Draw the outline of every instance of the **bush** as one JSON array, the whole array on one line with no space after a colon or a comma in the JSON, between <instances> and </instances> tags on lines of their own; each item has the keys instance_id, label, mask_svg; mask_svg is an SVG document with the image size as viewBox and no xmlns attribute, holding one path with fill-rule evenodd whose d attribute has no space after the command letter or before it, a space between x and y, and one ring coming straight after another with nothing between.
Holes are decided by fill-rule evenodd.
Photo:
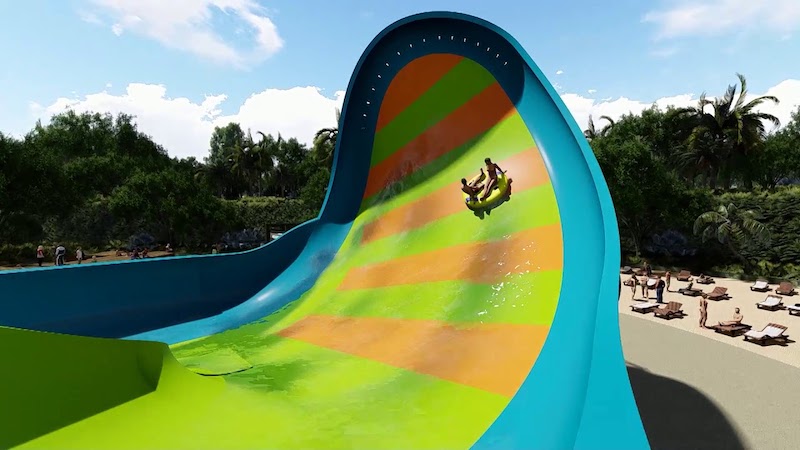
<instances>
[{"instance_id":1,"label":"bush","mask_svg":"<svg viewBox=\"0 0 800 450\"><path fill-rule=\"evenodd\" d=\"M225 202L234 207L238 225L237 229L248 228L266 231L270 225L276 225L283 224L296 225L314 218L317 213L310 208L301 200L276 197L246 197L239 200Z\"/></svg>"},{"instance_id":2,"label":"bush","mask_svg":"<svg viewBox=\"0 0 800 450\"><path fill-rule=\"evenodd\" d=\"M784 264L800 262L800 187L787 187L773 192L748 192L723 194L717 198L717 204L724 204L733 203L743 209L751 209L759 212L762 216L761 222L765 224L769 230L771 238L769 243L749 242L742 250L742 254L750 260Z\"/></svg>"}]
</instances>

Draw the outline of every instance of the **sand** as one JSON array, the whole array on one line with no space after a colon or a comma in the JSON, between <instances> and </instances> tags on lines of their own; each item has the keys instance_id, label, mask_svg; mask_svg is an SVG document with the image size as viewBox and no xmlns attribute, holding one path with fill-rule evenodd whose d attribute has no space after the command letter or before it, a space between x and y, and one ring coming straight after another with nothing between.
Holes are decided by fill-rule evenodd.
<instances>
[{"instance_id":1,"label":"sand","mask_svg":"<svg viewBox=\"0 0 800 450\"><path fill-rule=\"evenodd\" d=\"M647 436L653 449L796 449L800 440L800 427L795 426L794 418L800 416L800 392L793 387L799 373L797 368L756 354L751 350L725 344L697 333L687 333L674 326L667 326L638 315L634 317L623 314L620 318L622 344L632 388ZM796 343L776 350L795 351Z\"/></svg>"},{"instance_id":2,"label":"sand","mask_svg":"<svg viewBox=\"0 0 800 450\"><path fill-rule=\"evenodd\" d=\"M735 307L739 307L744 317L743 323L751 325L753 329L759 331L769 323L777 323L788 327L787 333L790 337L789 343L784 345L775 344L763 346L745 341L743 336L731 337L717 333L710 329L699 328L699 302L701 297L685 296L676 292L679 288L687 287L688 283L672 280L669 292L664 292L664 302L675 301L683 304L684 317L667 320L656 317L653 313L643 314L632 311L630 305L644 301L641 289L637 287L636 300L632 301L630 287L623 285L618 307L620 314L633 316L662 325L679 329L733 346L800 368L800 347L790 336L800 336L800 316L791 316L786 309L771 311L758 309L756 303L761 301L769 294L774 292L775 285L769 285L774 291L765 293L754 292L750 290L751 282L715 277L716 284L706 285L694 284L694 288L699 288L706 292L712 291L716 285L728 288L730 299L717 301L708 300L708 327L721 321L731 320ZM783 304L800 303L800 295L783 297ZM655 302L655 290L650 290L650 298ZM624 281L630 275L620 275Z\"/></svg>"}]
</instances>

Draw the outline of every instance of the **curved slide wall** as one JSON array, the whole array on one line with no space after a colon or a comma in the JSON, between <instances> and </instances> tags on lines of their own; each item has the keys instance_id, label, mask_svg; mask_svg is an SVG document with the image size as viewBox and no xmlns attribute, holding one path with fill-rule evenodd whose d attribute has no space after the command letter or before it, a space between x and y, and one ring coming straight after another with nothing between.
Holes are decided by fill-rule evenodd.
<instances>
[{"instance_id":1,"label":"curved slide wall","mask_svg":"<svg viewBox=\"0 0 800 450\"><path fill-rule=\"evenodd\" d=\"M51 448L346 448L647 448L647 443L630 390L620 346L616 313L619 249L614 211L602 176L585 141L552 87L515 40L499 29L477 18L451 13L428 13L401 20L378 35L360 60L347 92L332 182L320 217L261 249L243 254L53 269L0 276L1 293L25 280L53 283L106 275L118 283L160 272L153 282L175 290L177 301L145 299L145 306L109 294L106 305L92 298L58 306L59 312L36 312L37 303L1 308L3 325L102 336L137 336L123 341L0 328L0 348L16 370L0 372L0 386L15 386L5 403L15 412L0 420L0 447L16 445ZM514 178L511 199L490 212L476 216L464 206L457 180L475 174L488 155ZM242 281L234 296L215 286L206 292L197 287L216 283L213 267Z\"/></svg>"}]
</instances>

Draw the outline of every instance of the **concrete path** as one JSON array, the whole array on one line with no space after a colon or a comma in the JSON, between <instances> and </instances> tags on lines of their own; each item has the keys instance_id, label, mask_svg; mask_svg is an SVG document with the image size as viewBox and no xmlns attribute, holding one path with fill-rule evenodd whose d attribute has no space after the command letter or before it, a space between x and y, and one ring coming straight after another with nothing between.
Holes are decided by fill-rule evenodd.
<instances>
[{"instance_id":1,"label":"concrete path","mask_svg":"<svg viewBox=\"0 0 800 450\"><path fill-rule=\"evenodd\" d=\"M764 449L775 450L800 448L800 390L797 386L800 369L731 345L638 317L620 315L622 342L632 386L652 449Z\"/></svg>"}]
</instances>

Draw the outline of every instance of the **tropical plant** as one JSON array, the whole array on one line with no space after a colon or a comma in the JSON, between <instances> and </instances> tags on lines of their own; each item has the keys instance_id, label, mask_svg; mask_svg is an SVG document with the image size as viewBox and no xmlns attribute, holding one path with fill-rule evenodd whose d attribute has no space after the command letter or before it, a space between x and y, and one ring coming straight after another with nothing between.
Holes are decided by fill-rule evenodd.
<instances>
[{"instance_id":1,"label":"tropical plant","mask_svg":"<svg viewBox=\"0 0 800 450\"><path fill-rule=\"evenodd\" d=\"M336 142L338 138L338 124L340 123L341 115L341 110L336 107L335 114L337 126L321 129L314 135L313 148L315 159L324 166L329 168L332 164L333 156L335 149Z\"/></svg>"},{"instance_id":2,"label":"tropical plant","mask_svg":"<svg viewBox=\"0 0 800 450\"><path fill-rule=\"evenodd\" d=\"M770 96L759 96L747 102L748 93L746 80L743 75L737 74L739 82L737 96L737 84L730 85L722 97L712 100L702 94L697 105L692 111L696 118L697 124L689 137L688 154L683 157L684 162L698 164L705 173L710 188L715 189L720 181L724 181L724 187L730 187L734 172L738 170L742 175L742 181L748 186L752 185L753 177L748 168L748 157L760 149L767 133L765 122L769 122L776 126L780 125L779 119L773 115L756 110L767 102L779 103L778 97Z\"/></svg>"},{"instance_id":3,"label":"tropical plant","mask_svg":"<svg viewBox=\"0 0 800 450\"><path fill-rule=\"evenodd\" d=\"M598 137L606 135L609 131L615 124L614 120L607 116L606 115L600 116L600 120L605 120L609 123L601 129L597 131L592 115L590 115L588 121L588 128L584 131L584 135L588 141L591 141Z\"/></svg>"},{"instance_id":4,"label":"tropical plant","mask_svg":"<svg viewBox=\"0 0 800 450\"><path fill-rule=\"evenodd\" d=\"M769 242L770 236L767 227L759 221L760 215L754 210L743 210L733 203L725 205L720 205L716 210L704 212L696 219L693 229L694 234L700 236L703 242L714 238L729 249L734 256L741 260L745 268L750 268L749 260L742 255L740 249L749 240L764 242Z\"/></svg>"}]
</instances>

